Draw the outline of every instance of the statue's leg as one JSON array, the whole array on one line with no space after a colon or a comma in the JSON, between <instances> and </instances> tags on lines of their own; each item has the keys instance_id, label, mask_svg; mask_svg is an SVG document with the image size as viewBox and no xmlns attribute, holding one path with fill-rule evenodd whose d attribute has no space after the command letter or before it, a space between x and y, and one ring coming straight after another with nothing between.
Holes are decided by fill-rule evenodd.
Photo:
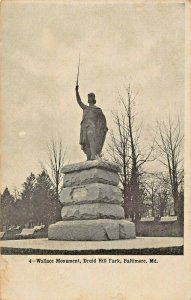
<instances>
[{"instance_id":1,"label":"statue's leg","mask_svg":"<svg viewBox=\"0 0 191 300\"><path fill-rule=\"evenodd\" d=\"M95 160L96 158L96 153L97 155L96 150L96 148L95 135L93 131L94 130L88 130L87 134L90 147L91 156L90 158L91 160Z\"/></svg>"},{"instance_id":2,"label":"statue's leg","mask_svg":"<svg viewBox=\"0 0 191 300\"><path fill-rule=\"evenodd\" d=\"M89 144L87 144L83 146L83 150L87 157L87 160L91 160L91 153Z\"/></svg>"},{"instance_id":3,"label":"statue's leg","mask_svg":"<svg viewBox=\"0 0 191 300\"><path fill-rule=\"evenodd\" d=\"M91 155L90 148L88 146L88 151L86 151L87 160L91 160Z\"/></svg>"}]
</instances>

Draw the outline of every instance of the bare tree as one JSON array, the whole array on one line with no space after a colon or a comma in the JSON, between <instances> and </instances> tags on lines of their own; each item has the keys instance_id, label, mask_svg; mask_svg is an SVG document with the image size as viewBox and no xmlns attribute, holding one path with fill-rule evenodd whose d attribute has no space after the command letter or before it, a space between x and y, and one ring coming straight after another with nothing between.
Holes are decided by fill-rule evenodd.
<instances>
[{"instance_id":1,"label":"bare tree","mask_svg":"<svg viewBox=\"0 0 191 300\"><path fill-rule=\"evenodd\" d=\"M137 95L132 92L130 85L125 89L126 95L125 97L119 94L119 99L121 106L121 111L119 112L113 113L113 117L116 134L112 129L111 134L111 141L108 147L108 151L112 159L121 166L122 170L120 176L120 180L122 184L124 197L124 203L125 213L126 217L130 217L136 221L140 218L141 209L140 186L140 180L143 170L142 168L144 163L152 160L151 155L153 151L153 145L149 150L147 154L143 154L143 151L141 151L139 146L140 130L135 125L135 114L134 109L135 103L135 99Z\"/></svg>"},{"instance_id":2,"label":"bare tree","mask_svg":"<svg viewBox=\"0 0 191 300\"><path fill-rule=\"evenodd\" d=\"M180 121L178 120L174 125L170 118L167 124L163 122L157 124L158 128L159 136L159 141L155 141L159 149L160 157L159 161L164 165L168 172L170 180L172 195L174 202L174 209L175 215L179 216L180 206L180 201L179 192L181 185L183 181L183 159L182 155L183 135L181 132Z\"/></svg>"},{"instance_id":3,"label":"bare tree","mask_svg":"<svg viewBox=\"0 0 191 300\"><path fill-rule=\"evenodd\" d=\"M145 186L147 193L147 197L150 203L151 213L152 217L155 217L156 215L156 209L157 211L156 204L156 199L157 187L158 189L157 185L156 180L152 179L153 180L146 181Z\"/></svg>"},{"instance_id":4,"label":"bare tree","mask_svg":"<svg viewBox=\"0 0 191 300\"><path fill-rule=\"evenodd\" d=\"M112 160L116 163L121 167L121 171L119 175L120 177L120 182L122 186L122 190L124 199L124 205L125 213L126 217L130 217L131 211L132 210L131 206L131 202L129 197L130 179L130 163L131 165L130 159L129 136L128 121L127 116L122 110L118 113L119 112L114 112L112 113L115 130L111 129L110 136L111 141L108 145L108 152Z\"/></svg>"},{"instance_id":5,"label":"bare tree","mask_svg":"<svg viewBox=\"0 0 191 300\"><path fill-rule=\"evenodd\" d=\"M168 183L167 185L167 180L163 177L158 177L158 175L156 176L153 175L151 179L146 181L145 183L147 194L148 199L150 203L150 207L152 215L152 217L163 217L167 212L168 214L167 209L170 210L170 208L172 197L170 197L170 191Z\"/></svg>"},{"instance_id":6,"label":"bare tree","mask_svg":"<svg viewBox=\"0 0 191 300\"><path fill-rule=\"evenodd\" d=\"M47 144L47 153L48 159L45 165L41 164L43 169L48 173L55 188L56 195L57 201L59 198L59 194L60 190L63 179L62 167L63 168L65 162L66 148L64 149L61 139L57 140L53 139Z\"/></svg>"}]
</instances>

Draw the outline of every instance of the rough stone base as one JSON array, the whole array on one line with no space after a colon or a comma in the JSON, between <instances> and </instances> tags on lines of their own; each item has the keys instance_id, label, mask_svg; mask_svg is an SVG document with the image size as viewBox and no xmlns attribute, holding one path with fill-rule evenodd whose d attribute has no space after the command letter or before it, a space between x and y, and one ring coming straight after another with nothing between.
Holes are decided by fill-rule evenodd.
<instances>
[{"instance_id":1,"label":"rough stone base","mask_svg":"<svg viewBox=\"0 0 191 300\"><path fill-rule=\"evenodd\" d=\"M115 204L97 203L93 203L95 204L84 204L78 205L64 206L61 211L62 220L77 220L81 219L82 220L103 219L124 219L124 210L122 206Z\"/></svg>"},{"instance_id":2,"label":"rough stone base","mask_svg":"<svg viewBox=\"0 0 191 300\"><path fill-rule=\"evenodd\" d=\"M64 187L69 187L78 186L86 184L97 183L109 184L112 185L117 186L119 182L119 177L117 173L111 172L107 170L100 169L94 168L90 168L92 169L77 171L79 172L73 172L65 174L64 181Z\"/></svg>"},{"instance_id":3,"label":"rough stone base","mask_svg":"<svg viewBox=\"0 0 191 300\"><path fill-rule=\"evenodd\" d=\"M107 184L97 183L92 183L94 184L89 184L85 185L69 187L67 188L63 188L59 196L60 201L62 205L66 206L67 205L81 204L92 203L101 202L106 203L117 204L121 205L123 201L122 197L122 193L119 187Z\"/></svg>"},{"instance_id":4,"label":"rough stone base","mask_svg":"<svg viewBox=\"0 0 191 300\"><path fill-rule=\"evenodd\" d=\"M119 177L118 173L120 170L119 166L117 165L101 159L97 159L97 160L82 162L64 166L63 170L61 171L65 174L64 179L64 187L71 187L95 183L100 183L112 185L117 186L119 182Z\"/></svg>"},{"instance_id":5,"label":"rough stone base","mask_svg":"<svg viewBox=\"0 0 191 300\"><path fill-rule=\"evenodd\" d=\"M85 241L100 241L109 240L130 239L135 238L135 227L134 223L132 223L126 220L119 220L101 219L96 220L89 220L61 221L56 223L49 226L48 233L48 239L50 240Z\"/></svg>"}]
</instances>

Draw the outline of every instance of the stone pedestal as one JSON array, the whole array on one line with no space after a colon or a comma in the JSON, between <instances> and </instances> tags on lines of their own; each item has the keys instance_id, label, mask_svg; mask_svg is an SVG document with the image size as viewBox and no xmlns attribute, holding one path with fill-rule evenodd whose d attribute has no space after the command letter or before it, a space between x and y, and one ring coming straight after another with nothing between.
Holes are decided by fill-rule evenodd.
<instances>
[{"instance_id":1,"label":"stone pedestal","mask_svg":"<svg viewBox=\"0 0 191 300\"><path fill-rule=\"evenodd\" d=\"M60 201L63 207L61 213L62 219L63 221L58 222L49 226L48 233L48 239L53 240L113 240L135 238L135 225L132 223L124 219L124 210L122 206L123 201L121 192L118 186L119 182L119 177L118 173L120 169L117 165L98 159L100 160L89 161L65 166L63 170L65 175L64 180L64 186L60 194Z\"/></svg>"}]
</instances>

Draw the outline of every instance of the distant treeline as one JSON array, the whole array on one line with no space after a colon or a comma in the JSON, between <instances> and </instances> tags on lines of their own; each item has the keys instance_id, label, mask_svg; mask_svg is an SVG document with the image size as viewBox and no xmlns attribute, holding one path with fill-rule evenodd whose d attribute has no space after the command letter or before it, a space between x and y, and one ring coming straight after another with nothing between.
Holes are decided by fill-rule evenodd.
<instances>
[{"instance_id":1,"label":"distant treeline","mask_svg":"<svg viewBox=\"0 0 191 300\"><path fill-rule=\"evenodd\" d=\"M36 225L44 224L46 226L55 222L61 220L60 212L61 210L61 206L54 186L48 174L43 170L39 175L35 176L32 172L26 179L22 186L22 192L15 191L12 195L7 187L5 189L1 196L0 207L1 217L0 230L7 228L20 226L21 227L32 227ZM164 179L156 179L156 174L154 175L148 175L147 180L146 179L139 184L139 198L138 206L139 218L149 216L156 217L160 217L174 214L174 203L170 186ZM184 195L183 189L181 189L178 196L179 202L180 202L178 214L176 215L183 220ZM127 208L129 212L131 208L132 215L136 212L132 206ZM127 218L131 216L126 215Z\"/></svg>"}]
</instances>

